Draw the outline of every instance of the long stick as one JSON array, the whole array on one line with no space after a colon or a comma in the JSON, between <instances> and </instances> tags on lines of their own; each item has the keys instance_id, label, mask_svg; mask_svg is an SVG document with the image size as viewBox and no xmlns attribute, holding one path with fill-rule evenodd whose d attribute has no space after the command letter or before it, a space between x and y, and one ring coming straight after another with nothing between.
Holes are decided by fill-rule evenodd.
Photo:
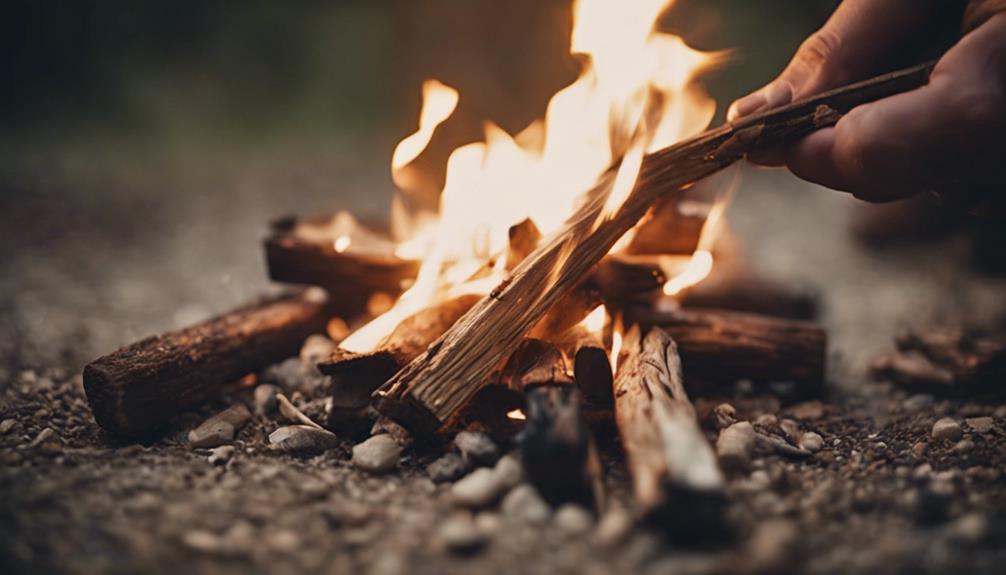
<instances>
[{"instance_id":1,"label":"long stick","mask_svg":"<svg viewBox=\"0 0 1006 575\"><path fill-rule=\"evenodd\" d=\"M924 65L874 78L705 132L647 156L633 190L614 215L605 215L604 208L617 168L612 168L587 195L580 209L557 231L515 269L512 275L457 322L450 330L374 395L378 410L416 432L432 432L454 417L487 382L487 377L517 346L528 331L567 291L577 286L626 231L635 225L657 199L722 169L744 157L748 152L785 143L837 122L842 115L858 105L926 84L932 66Z\"/></svg>"}]
</instances>

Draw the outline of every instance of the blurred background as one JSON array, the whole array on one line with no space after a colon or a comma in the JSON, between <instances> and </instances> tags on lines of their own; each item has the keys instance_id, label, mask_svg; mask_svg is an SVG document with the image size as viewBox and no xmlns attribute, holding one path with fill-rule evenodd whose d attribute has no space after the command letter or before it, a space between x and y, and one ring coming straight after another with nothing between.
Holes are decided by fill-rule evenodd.
<instances>
[{"instance_id":1,"label":"blurred background","mask_svg":"<svg viewBox=\"0 0 1006 575\"><path fill-rule=\"evenodd\" d=\"M211 2L187 0L141 3L118 0L63 2L7 1L0 29L0 65L8 87L0 93L0 223L5 232L0 254L0 347L6 369L61 359L74 366L138 337L195 321L262 291L267 286L259 243L269 220L290 213L325 213L345 208L370 218L385 218L392 189L388 162L395 142L415 128L421 80L432 76L461 90L461 106L424 159L432 178L441 177L447 150L480 137L481 121L490 118L512 133L543 114L549 96L575 78L579 66L568 55L571 3L567 0L384 0ZM957 255L944 267L926 265L934 250L861 254L846 241L845 210L852 200L838 194L817 193L785 173L749 171L730 218L756 262L774 273L826 287L826 319L841 348L843 333L866 332L870 343L884 341L900 317L984 309L1001 294L1001 284L972 283ZM733 50L727 64L704 79L720 108L778 73L803 38L820 25L838 2L830 0L679 0L662 24L702 50ZM862 302L865 292L894 305L881 318ZM956 255L965 249L952 242L944 249Z\"/></svg>"}]
</instances>

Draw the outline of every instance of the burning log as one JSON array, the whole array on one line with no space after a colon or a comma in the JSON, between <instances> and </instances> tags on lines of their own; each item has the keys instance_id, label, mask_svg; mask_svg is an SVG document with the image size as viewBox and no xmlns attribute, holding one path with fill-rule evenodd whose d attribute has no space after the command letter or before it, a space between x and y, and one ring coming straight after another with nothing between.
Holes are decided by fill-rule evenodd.
<instances>
[{"instance_id":1,"label":"burning log","mask_svg":"<svg viewBox=\"0 0 1006 575\"><path fill-rule=\"evenodd\" d=\"M503 369L501 381L505 386L524 395L526 422L519 439L525 474L543 496L553 504L575 501L586 504L600 511L603 507L602 471L596 449L581 412L580 396L568 373L562 353L556 346L540 340L527 339L518 349Z\"/></svg>"},{"instance_id":2,"label":"burning log","mask_svg":"<svg viewBox=\"0 0 1006 575\"><path fill-rule=\"evenodd\" d=\"M803 384L798 392L809 395L817 391L824 381L827 344L827 335L819 326L806 322L722 310L700 309L685 309L669 311L657 311L648 308L627 310L626 320L645 326L659 326L674 338L690 381L712 384L747 379L757 382L793 382Z\"/></svg>"},{"instance_id":3,"label":"burning log","mask_svg":"<svg viewBox=\"0 0 1006 575\"><path fill-rule=\"evenodd\" d=\"M626 334L614 386L616 422L631 474L634 497L644 515L661 523L675 533L699 537L722 531L722 513L726 501L723 476L712 448L698 425L696 413L683 387L681 365L675 343L667 333L658 328L651 329L643 338L638 327L634 327Z\"/></svg>"},{"instance_id":4,"label":"burning log","mask_svg":"<svg viewBox=\"0 0 1006 575\"><path fill-rule=\"evenodd\" d=\"M585 197L585 201L563 227L520 264L509 277L432 345L429 351L401 370L375 398L378 410L412 430L430 433L459 415L460 411L487 382L487 376L514 350L532 327L568 292L578 285L626 231L636 224L655 201L737 161L750 151L781 144L833 124L845 113L857 105L923 85L929 77L931 63L858 83L716 128L645 157L634 188L614 213L607 213L606 206L618 169L613 167Z\"/></svg>"},{"instance_id":5,"label":"burning log","mask_svg":"<svg viewBox=\"0 0 1006 575\"><path fill-rule=\"evenodd\" d=\"M594 407L609 408L613 405L612 387L613 375L608 353L601 338L600 334L581 325L576 325L565 333L560 339L559 343L566 357L572 359L574 378L587 403Z\"/></svg>"},{"instance_id":6,"label":"burning log","mask_svg":"<svg viewBox=\"0 0 1006 575\"><path fill-rule=\"evenodd\" d=\"M83 375L84 388L96 421L107 432L125 436L140 436L157 431L174 416L208 399L226 384L286 358L296 355L303 342L309 335L323 331L330 316L329 298L323 290L313 288L266 299L228 312L183 330L148 338L95 360L86 366Z\"/></svg>"},{"instance_id":7,"label":"burning log","mask_svg":"<svg viewBox=\"0 0 1006 575\"><path fill-rule=\"evenodd\" d=\"M465 295L425 308L400 322L395 329L378 343L374 351L359 353L337 348L329 359L318 364L318 369L333 380L332 403L328 424L329 428L344 430L360 422L362 414L370 404L371 394L401 369L421 353L479 300L479 295Z\"/></svg>"},{"instance_id":8,"label":"burning log","mask_svg":"<svg viewBox=\"0 0 1006 575\"><path fill-rule=\"evenodd\" d=\"M321 233L306 233L305 228L323 225L310 220L300 221L290 217L273 223L271 233L264 241L267 268L271 279L279 282L320 286L339 296L337 301L333 301L333 313L353 316L365 309L367 300L371 294L379 292L394 296L401 293L403 282L414 279L418 272L419 262L395 257L393 253L375 253L341 250L335 245L336 237L329 241L321 241Z\"/></svg>"}]
</instances>

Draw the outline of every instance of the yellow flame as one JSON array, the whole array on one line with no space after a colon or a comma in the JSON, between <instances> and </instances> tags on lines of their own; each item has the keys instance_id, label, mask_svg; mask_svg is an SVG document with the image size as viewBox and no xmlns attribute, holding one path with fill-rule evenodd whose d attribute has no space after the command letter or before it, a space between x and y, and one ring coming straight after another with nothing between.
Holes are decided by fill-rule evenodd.
<instances>
[{"instance_id":1,"label":"yellow flame","mask_svg":"<svg viewBox=\"0 0 1006 575\"><path fill-rule=\"evenodd\" d=\"M522 421L526 420L526 416L521 409L515 409L510 411L506 413L507 418L513 420Z\"/></svg>"},{"instance_id":2,"label":"yellow flame","mask_svg":"<svg viewBox=\"0 0 1006 575\"><path fill-rule=\"evenodd\" d=\"M603 305L599 305L582 320L581 323L587 330L593 333L600 333L604 327L606 319L606 311Z\"/></svg>"},{"instance_id":3,"label":"yellow flame","mask_svg":"<svg viewBox=\"0 0 1006 575\"><path fill-rule=\"evenodd\" d=\"M350 236L346 235L342 235L337 238L334 243L334 248L337 253L341 253L345 251L351 244L351 240Z\"/></svg>"},{"instance_id":4,"label":"yellow flame","mask_svg":"<svg viewBox=\"0 0 1006 575\"><path fill-rule=\"evenodd\" d=\"M526 218L532 219L544 236L556 231L613 164L619 166L603 212L613 214L633 192L645 154L703 129L713 117L714 102L692 82L697 72L716 60L716 56L693 50L678 37L655 30L659 16L674 2L670 0L579 0L575 3L570 52L582 56L583 68L578 79L552 96L544 116L514 135L486 121L483 141L460 146L449 155L438 214L414 211L400 195L392 203L392 233L398 244L395 255L422 262L416 280L391 309L349 336L341 345L353 351L367 351L377 345L401 320L427 306L459 293L488 293L506 277L502 262L507 247L509 226ZM397 186L406 187L405 168L428 146L437 126L451 116L459 101L458 91L433 80L425 81L418 130L398 144L392 157L392 170ZM598 311L602 327L605 312Z\"/></svg>"},{"instance_id":5,"label":"yellow flame","mask_svg":"<svg viewBox=\"0 0 1006 575\"><path fill-rule=\"evenodd\" d=\"M710 251L704 250L697 250L692 256L689 262L681 273L667 281L663 287L663 293L669 296L673 296L705 279L711 271L713 266L713 257Z\"/></svg>"},{"instance_id":6,"label":"yellow flame","mask_svg":"<svg viewBox=\"0 0 1006 575\"><path fill-rule=\"evenodd\" d=\"M428 79L422 85L422 104L417 131L400 141L392 154L392 175L399 187L404 187L404 183L399 181L400 170L417 158L428 145L433 135L434 130L452 114L459 101L459 93L453 88L433 79Z\"/></svg>"},{"instance_id":7,"label":"yellow flame","mask_svg":"<svg viewBox=\"0 0 1006 575\"><path fill-rule=\"evenodd\" d=\"M610 360L612 368L612 373L617 374L618 364L623 342L623 331L624 331L621 318L617 318L615 324L612 334L612 343L610 353Z\"/></svg>"}]
</instances>

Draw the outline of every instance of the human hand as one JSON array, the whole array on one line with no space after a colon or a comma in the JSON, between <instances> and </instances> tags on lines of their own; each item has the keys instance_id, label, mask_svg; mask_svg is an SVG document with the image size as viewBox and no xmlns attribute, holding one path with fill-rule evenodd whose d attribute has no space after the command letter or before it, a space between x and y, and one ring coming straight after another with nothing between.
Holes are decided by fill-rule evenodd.
<instances>
[{"instance_id":1,"label":"human hand","mask_svg":"<svg viewBox=\"0 0 1006 575\"><path fill-rule=\"evenodd\" d=\"M786 166L799 177L838 190L851 192L858 198L877 202L902 198L927 190L943 194L972 207L988 199L1001 204L1006 173L1006 0L972 0L967 15L975 19L966 34L939 59L927 86L857 107L844 116L834 127L817 131L792 146L751 156L751 160L762 165ZM734 103L727 114L730 121L899 67L901 60L922 52L936 27L947 20L947 0L844 0L823 28L806 40L781 75L767 86ZM957 4L956 18L963 4Z\"/></svg>"}]
</instances>

